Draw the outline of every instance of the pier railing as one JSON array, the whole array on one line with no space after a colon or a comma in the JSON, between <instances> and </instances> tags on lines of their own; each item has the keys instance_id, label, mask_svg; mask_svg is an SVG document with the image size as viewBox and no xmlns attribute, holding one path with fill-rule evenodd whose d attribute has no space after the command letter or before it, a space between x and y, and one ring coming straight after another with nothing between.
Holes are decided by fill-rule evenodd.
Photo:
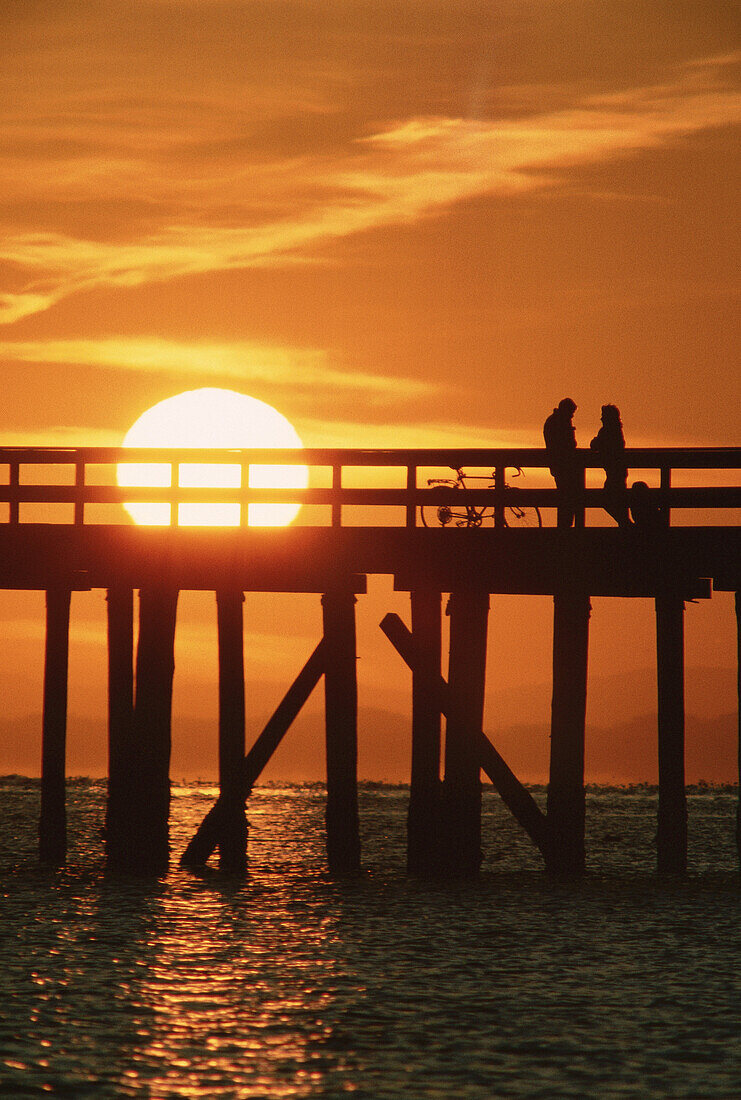
<instances>
[{"instance_id":1,"label":"pier railing","mask_svg":"<svg viewBox=\"0 0 741 1100\"><path fill-rule=\"evenodd\" d=\"M497 518L510 506L556 509L559 497L549 472L549 460L543 448L474 449L470 448L372 450L338 449L95 448L1 447L0 452L0 523L49 522L38 511L66 505L64 522L79 525L89 523L92 506L113 506L114 514L102 522L130 524L123 505L145 502L169 505L169 524L176 525L180 504L240 504L240 523L246 526L248 505L269 504L323 505L324 518L315 525L343 527L347 508L365 508L364 525L373 526L381 508L399 509L398 526L417 527L422 505L491 505ZM673 510L732 510L741 508L741 447L719 448L632 448L625 451L630 480L646 480L651 500L669 523ZM601 463L592 451L578 450L577 461L582 475L576 522L584 527L586 510L603 508L604 492L590 481L600 482ZM250 485L250 473L276 466L305 467L305 488ZM433 495L428 480L461 469L484 472L485 487L464 490L435 486ZM159 470L158 485L118 485L115 474L121 465L151 464ZM228 468L232 473L232 487L187 484L196 466ZM396 485L378 487L379 470L387 474L394 468ZM513 484L510 476L517 470L527 470L527 478ZM370 484L347 484L359 480L359 470ZM29 507L35 510L31 520L24 513Z\"/></svg>"}]
</instances>

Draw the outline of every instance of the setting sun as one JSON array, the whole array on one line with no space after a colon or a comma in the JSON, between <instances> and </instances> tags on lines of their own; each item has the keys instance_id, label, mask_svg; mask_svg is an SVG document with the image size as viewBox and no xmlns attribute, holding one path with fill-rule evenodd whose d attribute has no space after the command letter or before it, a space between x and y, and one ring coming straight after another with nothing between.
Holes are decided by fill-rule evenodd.
<instances>
[{"instance_id":1,"label":"setting sun","mask_svg":"<svg viewBox=\"0 0 741 1100\"><path fill-rule=\"evenodd\" d=\"M181 393L158 403L144 412L128 431L122 443L123 447L301 448L303 443L290 422L273 407L253 397L226 389L202 388ZM241 466L233 463L180 463L178 483L181 487L238 488L241 484ZM240 526L242 506L237 503L196 502L178 504L177 526ZM120 487L166 487L172 485L172 467L170 463L120 463L117 469L117 480ZM249 486L264 488L305 488L308 482L307 466L261 465L250 467ZM281 526L291 523L301 505L288 503L249 504L247 521L250 526ZM158 502L126 503L125 508L138 525L169 525L172 521L170 504Z\"/></svg>"}]
</instances>

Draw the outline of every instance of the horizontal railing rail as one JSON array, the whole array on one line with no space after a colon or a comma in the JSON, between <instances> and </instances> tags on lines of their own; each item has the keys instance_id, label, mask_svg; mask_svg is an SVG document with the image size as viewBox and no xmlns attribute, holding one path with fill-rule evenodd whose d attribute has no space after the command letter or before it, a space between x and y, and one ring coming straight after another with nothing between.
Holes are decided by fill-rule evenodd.
<instances>
[{"instance_id":1,"label":"horizontal railing rail","mask_svg":"<svg viewBox=\"0 0 741 1100\"><path fill-rule=\"evenodd\" d=\"M447 466L453 469L467 466L490 467L500 466L530 468L549 468L550 461L544 448L401 448L395 449L331 448L163 448L0 446L0 463L17 462L25 464L116 464L120 462L231 462L248 461L255 464L299 464L313 466ZM629 468L658 468L664 466L689 469L741 469L741 446L724 447L642 448L626 448L625 455ZM580 447L575 453L577 462L589 468L601 468L601 463L595 451Z\"/></svg>"},{"instance_id":2,"label":"horizontal railing rail","mask_svg":"<svg viewBox=\"0 0 741 1100\"><path fill-rule=\"evenodd\" d=\"M544 448L350 449L269 449L0 447L0 479L5 466L8 480L0 486L0 502L8 505L6 523L22 523L21 505L72 505L74 525L85 524L88 505L124 505L144 502L170 504L170 523L176 523L178 504L241 504L241 522L246 522L247 507L252 504L283 503L329 506L332 526L342 526L343 507L393 507L405 509L404 526L417 527L419 510L423 505L492 507L499 518L505 508L534 506L545 509L556 509L560 495L553 484L526 487L515 479L515 470L540 471L540 479L549 478L549 458ZM650 499L668 524L672 509L741 509L741 447L719 448L630 448L625 451L626 466L642 476L650 471L659 484L648 490ZM275 465L324 469L328 485L294 488L249 486L250 469ZM100 484L100 469L109 468L108 482L115 480L115 467L132 463L170 467L167 485L147 486ZM225 488L181 484L185 467L195 465L239 466L239 487ZM603 489L585 486L587 470L602 470L595 452L582 448L576 452L576 463L583 476L577 507L577 525L583 525L585 510L602 508L605 500ZM345 471L374 467L404 470L402 487L343 485ZM426 484L431 470L444 477L459 470L487 471L482 480L491 476L492 485L460 488ZM716 484L673 485L674 472L698 471L698 475L713 470ZM71 467L66 484L44 482L50 467ZM130 523L124 511L114 522Z\"/></svg>"}]
</instances>

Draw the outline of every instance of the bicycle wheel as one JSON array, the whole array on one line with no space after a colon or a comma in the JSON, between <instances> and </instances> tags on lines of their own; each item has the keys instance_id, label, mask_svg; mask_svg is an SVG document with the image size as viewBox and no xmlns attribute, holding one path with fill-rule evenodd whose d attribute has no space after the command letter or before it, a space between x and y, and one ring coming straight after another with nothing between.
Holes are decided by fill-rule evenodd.
<instances>
[{"instance_id":1,"label":"bicycle wheel","mask_svg":"<svg viewBox=\"0 0 741 1100\"><path fill-rule=\"evenodd\" d=\"M422 525L427 528L435 528L440 526L444 527L449 525L453 520L453 511L449 505L442 505L434 503L435 497L441 493L447 492L448 486L438 486L430 491L431 503L420 506L420 513Z\"/></svg>"},{"instance_id":2,"label":"bicycle wheel","mask_svg":"<svg viewBox=\"0 0 741 1100\"><path fill-rule=\"evenodd\" d=\"M511 528L538 528L542 527L542 518L539 509L535 506L520 507L518 506L510 506L506 508L504 518L505 526Z\"/></svg>"}]
</instances>

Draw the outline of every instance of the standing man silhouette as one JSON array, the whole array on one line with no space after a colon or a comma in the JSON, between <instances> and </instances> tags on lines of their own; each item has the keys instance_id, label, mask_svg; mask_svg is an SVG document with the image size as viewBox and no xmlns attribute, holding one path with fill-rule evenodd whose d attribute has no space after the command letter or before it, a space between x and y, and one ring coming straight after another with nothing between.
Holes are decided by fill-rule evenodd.
<instances>
[{"instance_id":1,"label":"standing man silhouette","mask_svg":"<svg viewBox=\"0 0 741 1100\"><path fill-rule=\"evenodd\" d=\"M554 478L559 492L559 500L557 512L557 527L571 527L574 522L579 486L578 466L576 460L576 440L573 416L577 408L576 403L570 398L564 398L545 421L543 432L546 448L550 462L550 471Z\"/></svg>"}]
</instances>

